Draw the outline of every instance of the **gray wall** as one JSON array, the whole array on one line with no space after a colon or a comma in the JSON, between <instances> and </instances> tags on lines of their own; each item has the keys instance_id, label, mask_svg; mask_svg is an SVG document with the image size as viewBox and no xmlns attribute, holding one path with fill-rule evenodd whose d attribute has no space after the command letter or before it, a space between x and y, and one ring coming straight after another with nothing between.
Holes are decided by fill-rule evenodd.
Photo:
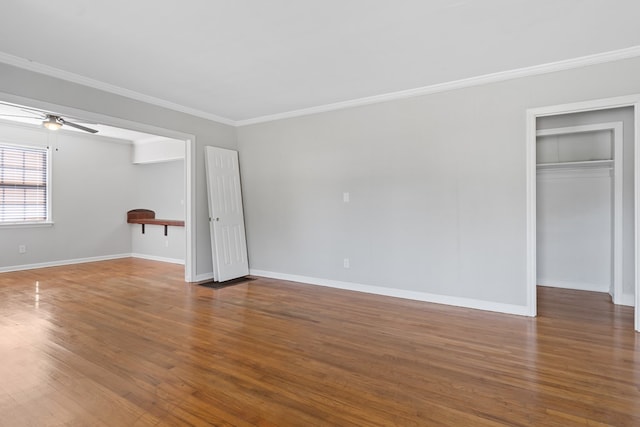
<instances>
[{"instance_id":1,"label":"gray wall","mask_svg":"<svg viewBox=\"0 0 640 427\"><path fill-rule=\"evenodd\" d=\"M21 69L0 63L0 93L4 93L78 109L195 135L196 139L195 153L196 163L196 177L193 195L196 205L195 237L196 241L196 275L205 275L212 272L211 246L208 227L208 212L205 183L203 146L209 145L232 149L236 149L236 131L233 127L127 98Z\"/></svg>"},{"instance_id":2,"label":"gray wall","mask_svg":"<svg viewBox=\"0 0 640 427\"><path fill-rule=\"evenodd\" d=\"M184 160L134 165L135 181L133 185L135 192L133 208L141 208L155 210L156 218L178 220L185 220L185 208L184 203L185 197ZM176 261L180 260L184 262L185 254L185 227L168 227L168 236L164 236L164 226L146 225L144 234L141 234L141 225L130 225L131 231L132 252L139 255L164 258Z\"/></svg>"},{"instance_id":3,"label":"gray wall","mask_svg":"<svg viewBox=\"0 0 640 427\"><path fill-rule=\"evenodd\" d=\"M131 253L130 231L126 221L126 212L131 206L134 193L130 188L135 176L134 167L131 163L131 145L106 138L61 130L54 133L42 128L3 124L0 127L0 139L6 142L21 143L31 143L51 146L52 178L52 226L0 228L0 268L24 265ZM18 245L26 245L27 253L18 254Z\"/></svg>"},{"instance_id":4,"label":"gray wall","mask_svg":"<svg viewBox=\"0 0 640 427\"><path fill-rule=\"evenodd\" d=\"M250 264L253 269L525 306L526 300L525 111L530 108L631 94L640 92L640 58L621 61L384 103L238 128L238 141L244 195ZM342 203L342 192L350 192L351 203ZM348 257L352 268L344 269L342 259Z\"/></svg>"},{"instance_id":5,"label":"gray wall","mask_svg":"<svg viewBox=\"0 0 640 427\"><path fill-rule=\"evenodd\" d=\"M401 100L239 128L237 132L245 204L250 264L255 269L511 304L525 305L525 109L640 92L640 58L633 59ZM56 104L196 135L196 142L196 274L206 275L212 271L205 182L203 148L206 144L236 150L236 128L0 64L0 92ZM351 192L351 203L342 203L342 192ZM351 258L351 269L342 268L342 258Z\"/></svg>"}]
</instances>

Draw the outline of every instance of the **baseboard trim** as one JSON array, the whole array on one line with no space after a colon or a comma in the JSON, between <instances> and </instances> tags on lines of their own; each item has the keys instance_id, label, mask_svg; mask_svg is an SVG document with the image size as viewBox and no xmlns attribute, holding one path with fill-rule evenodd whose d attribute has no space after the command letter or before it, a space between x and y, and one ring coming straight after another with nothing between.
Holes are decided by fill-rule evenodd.
<instances>
[{"instance_id":1,"label":"baseboard trim","mask_svg":"<svg viewBox=\"0 0 640 427\"><path fill-rule=\"evenodd\" d=\"M55 261L39 263L28 264L0 267L0 273L35 269L68 265L102 261L126 258L133 256L129 252L124 254L118 254L102 256L90 257Z\"/></svg>"},{"instance_id":2,"label":"baseboard trim","mask_svg":"<svg viewBox=\"0 0 640 427\"><path fill-rule=\"evenodd\" d=\"M209 273L205 273L197 275L196 275L190 283L204 282L205 281L213 280L214 278L213 272Z\"/></svg>"},{"instance_id":3,"label":"baseboard trim","mask_svg":"<svg viewBox=\"0 0 640 427\"><path fill-rule=\"evenodd\" d=\"M297 282L306 284L322 286L367 293L407 299L447 305L481 310L494 312L524 316L530 316L529 312L526 306L508 304L472 299L413 291L354 283L296 275L287 274L254 269L250 269L250 275Z\"/></svg>"},{"instance_id":4,"label":"baseboard trim","mask_svg":"<svg viewBox=\"0 0 640 427\"><path fill-rule=\"evenodd\" d=\"M162 262L177 264L184 265L185 263L184 259L179 259L163 257L151 255L135 253L133 253L129 256L136 258L144 259Z\"/></svg>"},{"instance_id":5,"label":"baseboard trim","mask_svg":"<svg viewBox=\"0 0 640 427\"><path fill-rule=\"evenodd\" d=\"M583 291L598 292L608 293L610 290L610 286L607 284L600 284L566 281L556 280L538 279L537 285L539 286L579 290Z\"/></svg>"},{"instance_id":6,"label":"baseboard trim","mask_svg":"<svg viewBox=\"0 0 640 427\"><path fill-rule=\"evenodd\" d=\"M625 294L623 293L620 298L618 302L616 302L616 304L621 305L633 307L635 307L635 298L633 294Z\"/></svg>"}]
</instances>

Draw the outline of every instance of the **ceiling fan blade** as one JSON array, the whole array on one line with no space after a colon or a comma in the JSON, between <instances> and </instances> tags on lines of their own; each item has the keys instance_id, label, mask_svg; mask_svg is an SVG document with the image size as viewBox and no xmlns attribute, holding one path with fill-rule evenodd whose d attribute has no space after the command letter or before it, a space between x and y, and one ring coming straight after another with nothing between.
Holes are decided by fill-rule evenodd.
<instances>
[{"instance_id":1,"label":"ceiling fan blade","mask_svg":"<svg viewBox=\"0 0 640 427\"><path fill-rule=\"evenodd\" d=\"M61 123L66 126L74 127L74 128L82 130L86 132L92 133L96 133L99 131L94 129L83 126L75 123L69 122L61 118L59 119Z\"/></svg>"}]
</instances>

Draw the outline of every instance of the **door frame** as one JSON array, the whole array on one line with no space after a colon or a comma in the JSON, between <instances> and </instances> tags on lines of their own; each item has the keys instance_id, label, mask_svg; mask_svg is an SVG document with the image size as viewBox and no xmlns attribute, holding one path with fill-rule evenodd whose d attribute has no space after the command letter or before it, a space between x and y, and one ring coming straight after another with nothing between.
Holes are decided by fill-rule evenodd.
<instances>
[{"instance_id":1,"label":"door frame","mask_svg":"<svg viewBox=\"0 0 640 427\"><path fill-rule=\"evenodd\" d=\"M638 267L640 263L639 231L640 219L639 205L640 197L640 137L639 133L640 123L640 94L631 95L535 108L526 109L526 280L527 296L526 311L529 316L537 316L537 267L536 252L537 248L536 235L536 140L537 136L536 121L538 117L628 107L632 107L634 111L634 134L633 138L634 152L634 169L633 173L634 191L634 272L635 330L640 332L640 312L639 279Z\"/></svg>"},{"instance_id":2,"label":"door frame","mask_svg":"<svg viewBox=\"0 0 640 427\"><path fill-rule=\"evenodd\" d=\"M65 116L75 116L107 125L156 135L184 141L185 145L185 159L184 163L185 183L185 269L184 276L186 282L194 282L196 278L196 249L195 229L196 199L194 194L195 190L196 174L195 155L196 139L195 135L179 131L141 123L133 121L62 105L2 92L0 92L0 99L6 102L28 106L47 111L56 111Z\"/></svg>"}]
</instances>

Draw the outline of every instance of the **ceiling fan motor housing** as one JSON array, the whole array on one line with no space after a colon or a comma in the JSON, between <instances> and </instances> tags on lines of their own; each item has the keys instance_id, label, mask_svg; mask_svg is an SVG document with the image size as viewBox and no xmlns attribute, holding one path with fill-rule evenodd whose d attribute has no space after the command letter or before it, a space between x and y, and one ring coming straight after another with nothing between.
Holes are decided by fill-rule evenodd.
<instances>
[{"instance_id":1,"label":"ceiling fan motor housing","mask_svg":"<svg viewBox=\"0 0 640 427\"><path fill-rule=\"evenodd\" d=\"M46 117L44 121L43 122L43 126L50 130L57 130L61 128L64 123L64 120L57 116L51 115L46 115Z\"/></svg>"}]
</instances>

